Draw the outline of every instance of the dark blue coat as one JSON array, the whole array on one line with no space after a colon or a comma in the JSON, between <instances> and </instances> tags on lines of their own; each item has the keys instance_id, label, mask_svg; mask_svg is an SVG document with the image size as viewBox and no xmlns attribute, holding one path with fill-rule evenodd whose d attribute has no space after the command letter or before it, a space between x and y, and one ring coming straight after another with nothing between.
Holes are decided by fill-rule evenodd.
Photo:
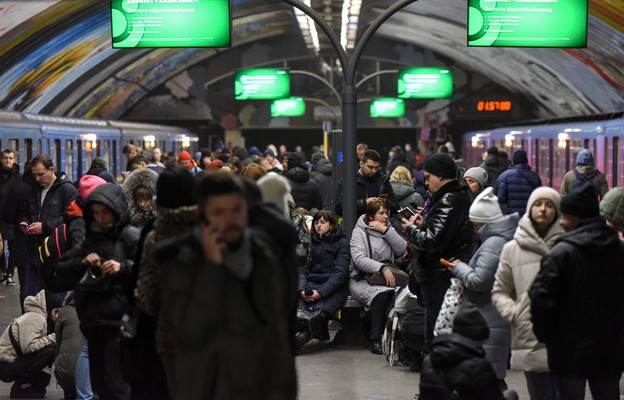
<instances>
[{"instance_id":1,"label":"dark blue coat","mask_svg":"<svg viewBox=\"0 0 624 400\"><path fill-rule=\"evenodd\" d=\"M343 305L348 295L348 273L351 257L349 243L343 232L342 225L336 231L320 237L314 231L312 235L311 258L306 265L300 268L298 293L306 288L317 290L321 296L320 300L314 304L314 308L323 310L332 315ZM300 298L300 305L304 304Z\"/></svg>"},{"instance_id":2,"label":"dark blue coat","mask_svg":"<svg viewBox=\"0 0 624 400\"><path fill-rule=\"evenodd\" d=\"M501 174L496 181L495 191L504 214L511 214L517 211L521 216L525 213L528 200L533 190L538 187L542 186L541 180L538 174L532 171L530 166L525 164L519 164L512 167Z\"/></svg>"}]
</instances>

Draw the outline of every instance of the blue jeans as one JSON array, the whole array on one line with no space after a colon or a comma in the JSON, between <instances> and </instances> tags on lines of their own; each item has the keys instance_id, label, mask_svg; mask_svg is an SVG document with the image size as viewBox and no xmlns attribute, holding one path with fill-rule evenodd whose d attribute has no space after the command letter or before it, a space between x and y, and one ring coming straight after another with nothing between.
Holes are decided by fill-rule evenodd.
<instances>
[{"instance_id":1,"label":"blue jeans","mask_svg":"<svg viewBox=\"0 0 624 400\"><path fill-rule=\"evenodd\" d=\"M27 262L24 268L23 267L25 288L24 289L24 298L28 296L34 296L42 290L44 289L44 285L41 280L38 268L36 265Z\"/></svg>"},{"instance_id":2,"label":"blue jeans","mask_svg":"<svg viewBox=\"0 0 624 400\"><path fill-rule=\"evenodd\" d=\"M553 373L548 372L533 372L525 371L524 373L527 383L528 392L531 400L559 400L557 389Z\"/></svg>"},{"instance_id":3,"label":"blue jeans","mask_svg":"<svg viewBox=\"0 0 624 400\"><path fill-rule=\"evenodd\" d=\"M89 367L88 344L85 338L84 340L82 349L76 364L75 377L76 383L75 381L76 388L77 400L92 400L94 397L91 387Z\"/></svg>"},{"instance_id":4,"label":"blue jeans","mask_svg":"<svg viewBox=\"0 0 624 400\"><path fill-rule=\"evenodd\" d=\"M433 332L436 320L440 311L441 306L443 302L445 293L450 286L450 279L444 281L428 280L422 283L421 286L422 299L425 307L426 319L425 335L426 343L430 344L434 337Z\"/></svg>"},{"instance_id":5,"label":"blue jeans","mask_svg":"<svg viewBox=\"0 0 624 400\"><path fill-rule=\"evenodd\" d=\"M559 393L560 399L571 400L584 400L586 381L588 382L591 394L594 400L620 400L619 382L621 377L621 373L614 373L601 375L597 375L589 377L573 374L556 374L555 372L554 377Z\"/></svg>"}]
</instances>

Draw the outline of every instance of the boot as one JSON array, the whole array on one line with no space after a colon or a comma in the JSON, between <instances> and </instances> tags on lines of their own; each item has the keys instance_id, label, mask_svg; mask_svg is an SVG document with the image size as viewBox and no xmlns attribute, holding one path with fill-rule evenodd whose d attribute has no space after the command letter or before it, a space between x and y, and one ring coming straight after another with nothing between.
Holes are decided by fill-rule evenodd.
<instances>
[{"instance_id":1,"label":"boot","mask_svg":"<svg viewBox=\"0 0 624 400\"><path fill-rule=\"evenodd\" d=\"M42 371L38 371L30 380L30 381L34 387L45 389L49 384L51 380L51 376L49 373Z\"/></svg>"},{"instance_id":2,"label":"boot","mask_svg":"<svg viewBox=\"0 0 624 400\"><path fill-rule=\"evenodd\" d=\"M295 335L295 345L296 353L299 354L303 346L311 340L311 336L309 332L297 332Z\"/></svg>"},{"instance_id":3,"label":"boot","mask_svg":"<svg viewBox=\"0 0 624 400\"><path fill-rule=\"evenodd\" d=\"M46 389L44 388L35 387L32 383L24 379L20 379L15 381L11 388L10 395L10 399L40 399L44 398L46 393Z\"/></svg>"}]
</instances>

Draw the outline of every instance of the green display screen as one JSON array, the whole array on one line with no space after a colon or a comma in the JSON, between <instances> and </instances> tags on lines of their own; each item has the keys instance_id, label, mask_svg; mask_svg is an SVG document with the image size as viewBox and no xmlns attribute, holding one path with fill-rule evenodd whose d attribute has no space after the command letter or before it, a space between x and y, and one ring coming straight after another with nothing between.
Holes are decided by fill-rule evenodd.
<instances>
[{"instance_id":1,"label":"green display screen","mask_svg":"<svg viewBox=\"0 0 624 400\"><path fill-rule=\"evenodd\" d=\"M587 44L587 36L588 0L508 0L504 1L488 0L469 0L468 15L468 46L489 47L544 47L567 48L584 48Z\"/></svg>"},{"instance_id":2,"label":"green display screen","mask_svg":"<svg viewBox=\"0 0 624 400\"><path fill-rule=\"evenodd\" d=\"M289 70L285 69L249 69L245 70L237 70L235 76L235 100L255 100L282 99L290 96L290 81Z\"/></svg>"},{"instance_id":3,"label":"green display screen","mask_svg":"<svg viewBox=\"0 0 624 400\"><path fill-rule=\"evenodd\" d=\"M306 109L306 105L304 99L300 97L291 97L293 98L274 100L271 106L271 117L299 117L305 115Z\"/></svg>"},{"instance_id":4,"label":"green display screen","mask_svg":"<svg viewBox=\"0 0 624 400\"><path fill-rule=\"evenodd\" d=\"M400 70L398 76L398 98L418 98L422 99L441 98L447 98L452 95L453 83L453 72L446 68L409 68Z\"/></svg>"},{"instance_id":5,"label":"green display screen","mask_svg":"<svg viewBox=\"0 0 624 400\"><path fill-rule=\"evenodd\" d=\"M230 0L112 0L111 8L112 43L114 48L205 47L229 47L231 42Z\"/></svg>"},{"instance_id":6,"label":"green display screen","mask_svg":"<svg viewBox=\"0 0 624 400\"><path fill-rule=\"evenodd\" d=\"M405 116L405 103L402 99L392 98L378 98L372 100L370 107L370 116L373 118L397 118Z\"/></svg>"}]
</instances>

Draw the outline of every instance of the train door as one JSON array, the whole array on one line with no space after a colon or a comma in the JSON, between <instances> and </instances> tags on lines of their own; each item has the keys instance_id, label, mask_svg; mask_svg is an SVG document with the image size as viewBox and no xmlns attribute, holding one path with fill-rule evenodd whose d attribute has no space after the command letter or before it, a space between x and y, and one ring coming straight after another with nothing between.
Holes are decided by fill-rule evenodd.
<instances>
[{"instance_id":1,"label":"train door","mask_svg":"<svg viewBox=\"0 0 624 400\"><path fill-rule=\"evenodd\" d=\"M64 157L65 171L68 177L73 181L77 180L79 178L75 175L74 160L74 143L72 139L65 139L64 153Z\"/></svg>"},{"instance_id":2,"label":"train door","mask_svg":"<svg viewBox=\"0 0 624 400\"><path fill-rule=\"evenodd\" d=\"M20 162L23 158L21 156L19 146L19 139L15 138L11 138L9 139L8 140L8 144L7 148L13 151L15 155L15 163L19 164L20 166Z\"/></svg>"},{"instance_id":3,"label":"train door","mask_svg":"<svg viewBox=\"0 0 624 400\"><path fill-rule=\"evenodd\" d=\"M64 164L64 156L62 160L61 139L53 139L53 150L50 155L53 161L55 167L57 171L65 172L65 173L69 180L73 179L72 175L68 174L66 168Z\"/></svg>"},{"instance_id":4,"label":"train door","mask_svg":"<svg viewBox=\"0 0 624 400\"><path fill-rule=\"evenodd\" d=\"M84 160L84 154L83 141L79 139L77 140L76 141L77 167L77 174L78 178L83 176L84 166L83 162Z\"/></svg>"},{"instance_id":5,"label":"train door","mask_svg":"<svg viewBox=\"0 0 624 400\"><path fill-rule=\"evenodd\" d=\"M118 151L117 153L118 147L117 145L118 141L116 140L112 140L112 163L110 169L111 173L116 177L121 176L119 168Z\"/></svg>"},{"instance_id":6,"label":"train door","mask_svg":"<svg viewBox=\"0 0 624 400\"><path fill-rule=\"evenodd\" d=\"M28 138L24 139L24 151L25 161L30 161L33 157L33 142L31 138Z\"/></svg>"}]
</instances>

